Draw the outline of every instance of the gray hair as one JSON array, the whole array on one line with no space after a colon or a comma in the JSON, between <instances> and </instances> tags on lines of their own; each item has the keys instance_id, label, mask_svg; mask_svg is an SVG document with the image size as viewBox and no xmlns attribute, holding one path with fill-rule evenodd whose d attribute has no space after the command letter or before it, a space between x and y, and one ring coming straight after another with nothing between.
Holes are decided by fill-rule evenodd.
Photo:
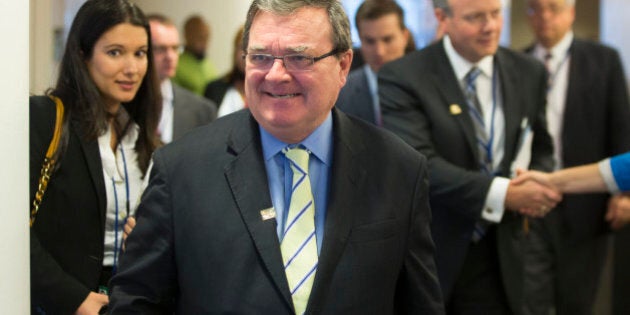
<instances>
[{"instance_id":1,"label":"gray hair","mask_svg":"<svg viewBox=\"0 0 630 315\"><path fill-rule=\"evenodd\" d=\"M243 46L245 51L248 48L249 36L253 20L259 11L264 11L279 15L289 15L295 12L299 9L306 7L322 8L326 9L332 28L332 37L333 47L340 53L351 49L352 45L349 20L339 0L254 0L248 10L243 37Z\"/></svg>"}]
</instances>

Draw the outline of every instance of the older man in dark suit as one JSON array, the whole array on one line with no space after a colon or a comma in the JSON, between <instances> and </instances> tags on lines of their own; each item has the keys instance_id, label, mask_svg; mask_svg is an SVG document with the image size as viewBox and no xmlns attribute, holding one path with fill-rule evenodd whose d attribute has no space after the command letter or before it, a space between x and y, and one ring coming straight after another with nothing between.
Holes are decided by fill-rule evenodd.
<instances>
[{"instance_id":1,"label":"older man in dark suit","mask_svg":"<svg viewBox=\"0 0 630 315\"><path fill-rule=\"evenodd\" d=\"M127 247L117 275L112 281L113 291L110 304L112 313L173 314L323 314L444 314L433 256L433 244L429 232L430 215L425 159L394 135L332 109L339 91L345 82L352 58L349 24L340 2L336 0L254 0L250 8L244 34L246 53L246 94L249 110L230 115L192 133L156 152L150 182L138 211L136 227L127 240Z\"/></svg>"},{"instance_id":2,"label":"older man in dark suit","mask_svg":"<svg viewBox=\"0 0 630 315\"><path fill-rule=\"evenodd\" d=\"M557 169L596 162L610 155L618 154L630 150L630 108L625 77L618 53L611 48L592 42L575 38L572 29L575 16L575 0L528 0L529 20L537 40L527 51L547 66L549 73L546 114L550 132L555 144L555 156ZM607 253L608 228L605 217L609 194L568 195L549 216L532 223L532 248L527 257L527 269L528 314L547 314L552 307L556 309L556 314L592 314L593 308L601 273Z\"/></svg>"},{"instance_id":3,"label":"older man in dark suit","mask_svg":"<svg viewBox=\"0 0 630 315\"><path fill-rule=\"evenodd\" d=\"M557 193L538 184L516 186L510 184L510 174L518 157L530 155L530 167L549 171L552 166L552 143L547 131L544 113L546 82L544 68L532 58L498 47L502 23L501 0L434 0L436 16L446 32L444 39L426 48L385 65L379 72L379 90L385 127L392 130L429 159L430 199L434 217L432 232L436 245L436 262L448 313L453 314L521 314L523 305L523 272L522 255L529 221L520 214L519 209L530 209L526 213L543 215L561 198Z\"/></svg>"},{"instance_id":4,"label":"older man in dark suit","mask_svg":"<svg viewBox=\"0 0 630 315\"><path fill-rule=\"evenodd\" d=\"M165 144L173 141L192 129L209 123L217 118L217 108L216 104L193 93L171 81L175 74L179 58L179 51L181 47L178 30L172 21L163 15L153 14L148 17L150 22L151 30L151 38L154 54L154 61L160 81L163 101L161 119L158 129L161 139Z\"/></svg>"}]
</instances>

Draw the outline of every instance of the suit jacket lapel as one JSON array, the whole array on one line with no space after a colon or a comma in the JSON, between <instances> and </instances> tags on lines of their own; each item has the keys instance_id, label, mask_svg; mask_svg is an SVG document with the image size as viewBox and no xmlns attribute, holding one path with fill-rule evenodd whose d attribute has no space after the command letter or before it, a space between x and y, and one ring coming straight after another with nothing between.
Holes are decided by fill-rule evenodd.
<instances>
[{"instance_id":1,"label":"suit jacket lapel","mask_svg":"<svg viewBox=\"0 0 630 315\"><path fill-rule=\"evenodd\" d=\"M234 128L227 144L228 150L234 154L234 160L226 166L225 174L237 204L239 210L262 261L279 291L290 309L292 306L292 301L285 274L276 229L275 220L262 220L260 211L272 207L266 172L257 124L250 115L242 115L247 118L237 125L247 124L250 128Z\"/></svg>"},{"instance_id":2,"label":"suit jacket lapel","mask_svg":"<svg viewBox=\"0 0 630 315\"><path fill-rule=\"evenodd\" d=\"M376 124L376 119L373 106L374 102L369 86L368 78L366 74L364 69L362 67L360 75L360 82L356 86L354 98L355 97L362 101L355 103L362 104L359 108L364 113L365 117L369 117L369 121Z\"/></svg>"},{"instance_id":3,"label":"suit jacket lapel","mask_svg":"<svg viewBox=\"0 0 630 315\"><path fill-rule=\"evenodd\" d=\"M178 89L173 82L172 88L173 96L172 104L173 106L173 130L172 135L173 139L179 138L184 133L181 127L184 117L181 106L179 106L178 101L180 101Z\"/></svg>"},{"instance_id":4,"label":"suit jacket lapel","mask_svg":"<svg viewBox=\"0 0 630 315\"><path fill-rule=\"evenodd\" d=\"M505 121L505 135L504 156L501 165L501 171L504 176L509 176L511 163L514 158L516 147L516 143L519 138L519 130L521 123L520 119L523 117L524 108L521 104L519 97L520 94L517 88L519 86L518 77L519 71L513 67L513 64L509 63L503 55L500 48L495 57L495 67L499 67L497 72L499 75L498 82L500 82L501 94L497 96L502 98L502 104Z\"/></svg>"},{"instance_id":5,"label":"suit jacket lapel","mask_svg":"<svg viewBox=\"0 0 630 315\"><path fill-rule=\"evenodd\" d=\"M585 93L581 91L589 91L595 85L592 78L590 68L586 60L589 58L581 47L580 42L574 39L569 49L570 58L568 80L568 85L564 107L563 121L580 121L572 116L584 115L582 108L588 101L584 100ZM568 124L563 124L561 135L563 138L561 142L563 146L562 150L563 156L569 152L573 152L574 148L568 144L572 142L563 137L576 134L575 129Z\"/></svg>"},{"instance_id":6,"label":"suit jacket lapel","mask_svg":"<svg viewBox=\"0 0 630 315\"><path fill-rule=\"evenodd\" d=\"M329 180L330 187L327 208L324 238L319 259L319 264L309 302L307 313L321 313L330 290L328 290L340 258L346 246L352 225L354 214L358 210L352 201L364 198L360 194L367 170L358 163L358 155L362 150L364 140L352 133L347 126L351 123L346 116L339 114L337 110L333 108L333 163Z\"/></svg>"},{"instance_id":7,"label":"suit jacket lapel","mask_svg":"<svg viewBox=\"0 0 630 315\"><path fill-rule=\"evenodd\" d=\"M99 148L97 140L87 141L80 131L81 125L75 121L71 121L72 126L71 130L75 130L76 132L71 133L69 137L76 137L78 140L90 173L91 180L97 195L99 216L101 221L99 225L100 231L104 234L105 219L106 213L106 199L107 201L105 186L105 181Z\"/></svg>"},{"instance_id":8,"label":"suit jacket lapel","mask_svg":"<svg viewBox=\"0 0 630 315\"><path fill-rule=\"evenodd\" d=\"M442 42L434 46L434 53L439 55L434 59L439 61L434 63L432 75L434 76L433 80L441 93L444 100L445 109L458 123L461 126L463 134L469 144L469 148L475 157L477 162L479 161L479 151L477 147L475 127L468 112L467 103L456 76L447 55ZM456 114L451 110L451 106L461 109L460 113Z\"/></svg>"}]
</instances>

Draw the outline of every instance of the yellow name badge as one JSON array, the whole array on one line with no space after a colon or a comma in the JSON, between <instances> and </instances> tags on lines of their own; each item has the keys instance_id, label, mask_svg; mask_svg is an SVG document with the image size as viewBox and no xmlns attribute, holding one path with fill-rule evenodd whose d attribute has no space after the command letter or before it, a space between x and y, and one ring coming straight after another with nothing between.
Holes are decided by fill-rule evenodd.
<instances>
[{"instance_id":1,"label":"yellow name badge","mask_svg":"<svg viewBox=\"0 0 630 315\"><path fill-rule=\"evenodd\" d=\"M458 115L462 113L461 107L457 104L451 104L449 107L449 108L451 115Z\"/></svg>"},{"instance_id":2,"label":"yellow name badge","mask_svg":"<svg viewBox=\"0 0 630 315\"><path fill-rule=\"evenodd\" d=\"M272 207L260 211L260 214L263 221L270 220L268 219L273 219L276 217L276 213L274 208Z\"/></svg>"}]
</instances>

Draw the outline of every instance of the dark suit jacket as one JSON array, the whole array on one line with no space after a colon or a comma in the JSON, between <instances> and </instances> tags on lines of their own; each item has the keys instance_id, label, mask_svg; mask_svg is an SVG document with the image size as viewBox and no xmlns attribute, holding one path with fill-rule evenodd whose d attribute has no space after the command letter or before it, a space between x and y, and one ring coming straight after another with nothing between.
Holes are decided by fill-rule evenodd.
<instances>
[{"instance_id":1,"label":"dark suit jacket","mask_svg":"<svg viewBox=\"0 0 630 315\"><path fill-rule=\"evenodd\" d=\"M217 105L218 108L221 104L223 99L227 91L231 87L231 83L224 77L212 81L206 85L204 92L204 96L208 99L214 101Z\"/></svg>"},{"instance_id":2,"label":"dark suit jacket","mask_svg":"<svg viewBox=\"0 0 630 315\"><path fill-rule=\"evenodd\" d=\"M429 162L430 198L434 219L431 227L436 247L436 263L445 299L448 300L465 258L475 223L480 219L492 178L480 172L474 127L465 105L465 98L441 41L420 51L411 53L402 58L384 66L379 72L379 93L385 127L392 130L413 147L426 156ZM509 177L510 167L519 149L519 142L524 133L523 122L527 121L534 133L531 168L549 170L552 165L552 142L546 129L545 112L545 71L543 66L530 57L501 48L495 54L495 65L498 69L505 120L505 140L504 155L500 169L503 176ZM497 227L498 250L502 276L512 310L519 315L522 296L522 217L506 210L501 223ZM450 110L452 104L459 104L460 112Z\"/></svg>"},{"instance_id":3,"label":"dark suit jacket","mask_svg":"<svg viewBox=\"0 0 630 315\"><path fill-rule=\"evenodd\" d=\"M562 133L562 160L564 168L596 162L606 157L622 153L630 150L630 104L628 98L626 81L619 55L614 49L589 41L574 39L569 51L571 58ZM557 210L560 211L568 236L576 240L590 239L608 231L608 225L604 218L607 207L608 194L583 194L579 195L566 195ZM526 51L533 51L533 46Z\"/></svg>"},{"instance_id":4,"label":"dark suit jacket","mask_svg":"<svg viewBox=\"0 0 630 315\"><path fill-rule=\"evenodd\" d=\"M272 207L258 126L248 111L240 111L197 130L156 152L150 182L137 213L137 225L128 239L118 274L112 279L113 292L110 307L114 314L170 314L174 310L180 314L293 314L292 303L283 267L275 220L262 220L260 211ZM426 161L416 152L389 133L333 110L333 164L331 169L325 231L317 272L307 309L307 314L444 314L433 258L433 244L428 230L431 217L427 198Z\"/></svg>"},{"instance_id":5,"label":"dark suit jacket","mask_svg":"<svg viewBox=\"0 0 630 315\"><path fill-rule=\"evenodd\" d=\"M33 227L30 231L31 287L31 307L43 309L48 314L72 314L87 296L90 290L96 290L101 272L104 248L104 230L106 198L102 166L97 141L86 142L74 120L64 127L69 126L69 140L67 149L61 159L58 170L53 174L42 202ZM35 193L44 156L53 134L55 119L55 105L47 96L30 97L30 195L32 200Z\"/></svg>"},{"instance_id":6,"label":"dark suit jacket","mask_svg":"<svg viewBox=\"0 0 630 315\"><path fill-rule=\"evenodd\" d=\"M373 105L374 101L369 86L367 76L363 67L351 71L348 76L347 83L341 90L335 106L336 107L346 113L360 118L373 124L376 124L376 119Z\"/></svg>"},{"instance_id":7,"label":"dark suit jacket","mask_svg":"<svg viewBox=\"0 0 630 315\"><path fill-rule=\"evenodd\" d=\"M174 110L173 125L173 140L177 139L187 132L195 128L209 123L216 119L217 115L217 105L210 100L205 99L185 89L173 82L172 81L173 91L173 106Z\"/></svg>"}]
</instances>

